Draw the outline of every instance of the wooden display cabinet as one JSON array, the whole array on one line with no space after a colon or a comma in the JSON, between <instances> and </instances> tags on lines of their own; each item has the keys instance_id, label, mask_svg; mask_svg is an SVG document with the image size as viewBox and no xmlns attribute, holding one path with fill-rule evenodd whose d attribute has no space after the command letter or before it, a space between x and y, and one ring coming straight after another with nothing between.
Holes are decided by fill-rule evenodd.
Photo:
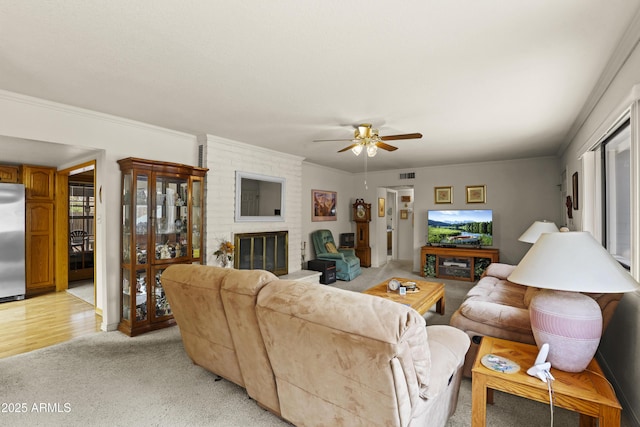
<instances>
[{"instance_id":1,"label":"wooden display cabinet","mask_svg":"<svg viewBox=\"0 0 640 427\"><path fill-rule=\"evenodd\" d=\"M476 264L483 260L486 265L493 262L499 262L499 250L492 248L457 248L433 246L423 246L421 250L421 276L432 275L425 273L425 266L431 272L434 277L470 281L475 281L479 274L476 274Z\"/></svg>"},{"instance_id":2,"label":"wooden display cabinet","mask_svg":"<svg viewBox=\"0 0 640 427\"><path fill-rule=\"evenodd\" d=\"M169 326L175 323L161 283L162 271L172 264L191 263L201 263L203 255L204 179L207 169L179 164L131 158L118 160L122 174L121 247L122 282L121 293L121 318L118 329L131 336Z\"/></svg>"}]
</instances>

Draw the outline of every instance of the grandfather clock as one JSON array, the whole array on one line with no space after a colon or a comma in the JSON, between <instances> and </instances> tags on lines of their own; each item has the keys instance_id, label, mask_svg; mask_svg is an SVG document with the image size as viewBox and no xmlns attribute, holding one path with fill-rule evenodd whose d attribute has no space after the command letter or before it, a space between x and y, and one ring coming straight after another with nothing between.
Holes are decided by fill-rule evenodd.
<instances>
[{"instance_id":1,"label":"grandfather clock","mask_svg":"<svg viewBox=\"0 0 640 427\"><path fill-rule=\"evenodd\" d=\"M360 261L362 267L371 267L371 249L369 245L369 223L371 219L371 204L365 203L363 199L356 199L356 201L353 205L353 217L356 224L356 247L355 251Z\"/></svg>"}]
</instances>

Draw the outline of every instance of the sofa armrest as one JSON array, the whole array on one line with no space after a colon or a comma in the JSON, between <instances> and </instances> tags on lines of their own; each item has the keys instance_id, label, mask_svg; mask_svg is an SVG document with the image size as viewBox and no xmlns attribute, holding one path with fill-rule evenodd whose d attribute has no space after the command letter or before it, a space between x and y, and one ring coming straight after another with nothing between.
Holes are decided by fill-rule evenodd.
<instances>
[{"instance_id":1,"label":"sofa armrest","mask_svg":"<svg viewBox=\"0 0 640 427\"><path fill-rule=\"evenodd\" d=\"M513 265L501 263L490 263L487 267L483 273L482 277L486 276L490 276L495 277L499 279L506 280L511 274L516 267L516 265Z\"/></svg>"},{"instance_id":2,"label":"sofa armrest","mask_svg":"<svg viewBox=\"0 0 640 427\"><path fill-rule=\"evenodd\" d=\"M451 379L463 364L465 360L465 356L470 346L470 340L467 334L455 327L443 325L434 325L426 327L427 332L429 347L431 354L431 375L429 381L429 386L425 395L421 396L429 399L433 398L445 390L449 384Z\"/></svg>"},{"instance_id":3,"label":"sofa armrest","mask_svg":"<svg viewBox=\"0 0 640 427\"><path fill-rule=\"evenodd\" d=\"M355 249L351 248L338 248L338 251L343 254L347 256L355 256Z\"/></svg>"}]
</instances>

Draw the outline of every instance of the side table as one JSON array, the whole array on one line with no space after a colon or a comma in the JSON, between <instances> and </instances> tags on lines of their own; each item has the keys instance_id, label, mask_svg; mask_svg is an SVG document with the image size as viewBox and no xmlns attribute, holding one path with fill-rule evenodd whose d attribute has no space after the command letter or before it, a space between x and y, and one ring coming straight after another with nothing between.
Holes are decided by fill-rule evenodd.
<instances>
[{"instance_id":1,"label":"side table","mask_svg":"<svg viewBox=\"0 0 640 427\"><path fill-rule=\"evenodd\" d=\"M472 427L482 427L486 426L486 415L487 393L492 400L492 390L497 390L544 403L549 403L548 386L539 379L528 375L525 371L533 365L538 352L537 346L488 337L483 337L472 371ZM598 420L600 427L619 427L621 408L614 391L594 358L585 371L578 373L570 373L551 368L551 374L556 378L552 383L554 395L554 406L563 408L580 413L580 427L595 426ZM512 360L520 365L520 372L510 374L494 371L482 365L481 358L487 354L492 354ZM523 425L527 421L522 419Z\"/></svg>"}]
</instances>

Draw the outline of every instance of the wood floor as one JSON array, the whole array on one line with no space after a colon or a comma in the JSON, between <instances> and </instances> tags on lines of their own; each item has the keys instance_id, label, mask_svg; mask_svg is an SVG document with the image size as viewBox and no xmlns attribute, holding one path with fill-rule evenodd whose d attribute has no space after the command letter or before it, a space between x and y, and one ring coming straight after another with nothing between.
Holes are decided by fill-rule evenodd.
<instances>
[{"instance_id":1,"label":"wood floor","mask_svg":"<svg viewBox=\"0 0 640 427\"><path fill-rule=\"evenodd\" d=\"M99 331L102 318L95 313L95 309L91 304L64 291L50 293L25 299L21 301L4 302L0 304L0 358L3 358L60 343L84 335Z\"/></svg>"}]
</instances>

